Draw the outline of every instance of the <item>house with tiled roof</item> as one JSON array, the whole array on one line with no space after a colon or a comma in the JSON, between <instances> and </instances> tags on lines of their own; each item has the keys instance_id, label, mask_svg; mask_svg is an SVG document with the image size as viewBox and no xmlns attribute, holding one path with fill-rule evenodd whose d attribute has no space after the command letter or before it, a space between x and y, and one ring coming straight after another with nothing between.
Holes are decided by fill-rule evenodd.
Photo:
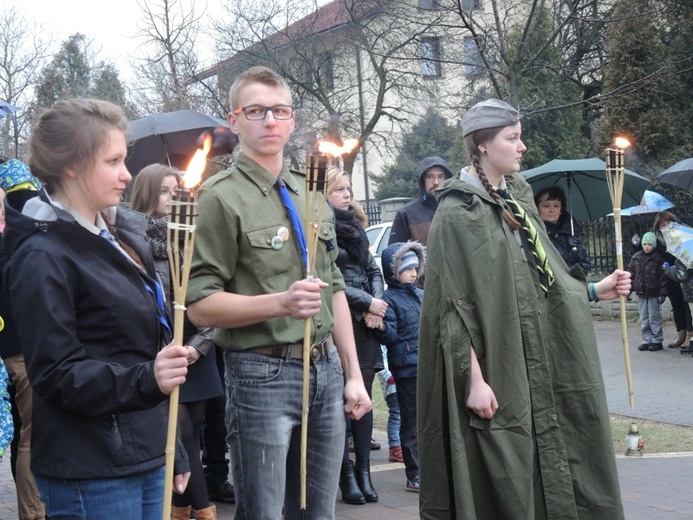
<instances>
[{"instance_id":1,"label":"house with tiled roof","mask_svg":"<svg viewBox=\"0 0 693 520\"><path fill-rule=\"evenodd\" d=\"M371 202L373 194L369 176L380 174L384 166L393 162L402 135L431 107L457 121L459 114L450 108L453 99L473 78L473 67L459 67L462 53L472 57L466 61L473 65L473 57L479 53L475 42L453 25L445 22L451 12L437 7L436 0L333 0L296 21L274 31L239 45L229 57L198 73L200 80L215 79L221 93L226 91L238 73L254 65L265 65L278 71L290 82L297 111L297 129L287 150L297 156L311 149L317 139L357 137L363 142L359 152L345 167L352 170L352 182L355 198ZM262 25L254 12L253 19L240 20L237 36L253 32L242 27L255 29ZM480 10L482 0L460 0L460 5Z\"/></svg>"}]
</instances>

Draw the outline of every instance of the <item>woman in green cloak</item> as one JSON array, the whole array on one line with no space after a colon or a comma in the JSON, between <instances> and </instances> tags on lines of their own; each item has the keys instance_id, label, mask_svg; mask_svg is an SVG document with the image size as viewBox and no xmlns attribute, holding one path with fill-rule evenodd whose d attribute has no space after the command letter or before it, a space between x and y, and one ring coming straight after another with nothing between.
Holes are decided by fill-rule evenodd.
<instances>
[{"instance_id":1,"label":"woman in green cloak","mask_svg":"<svg viewBox=\"0 0 693 520\"><path fill-rule=\"evenodd\" d=\"M588 299L611 299L630 292L630 275L619 270L594 285L573 278L547 235L536 208L531 188L518 173L524 151L518 110L500 100L492 99L474 105L462 118L462 129L471 165L437 191L439 206L430 230L428 245L429 262L420 328L419 376L419 440L421 467L420 518L468 520L600 519L619 520L623 514L603 382Z\"/></svg>"}]
</instances>

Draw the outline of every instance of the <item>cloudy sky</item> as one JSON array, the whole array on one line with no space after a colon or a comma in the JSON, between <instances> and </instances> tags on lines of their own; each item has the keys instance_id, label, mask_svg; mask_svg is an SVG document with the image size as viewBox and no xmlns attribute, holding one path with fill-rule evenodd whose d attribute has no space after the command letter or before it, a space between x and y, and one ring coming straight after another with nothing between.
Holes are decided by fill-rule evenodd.
<instances>
[{"instance_id":1,"label":"cloudy sky","mask_svg":"<svg viewBox=\"0 0 693 520\"><path fill-rule=\"evenodd\" d=\"M3 7L7 9L14 6L18 13L25 14L27 18L43 26L45 36L49 37L57 45L71 35L78 32L83 33L101 48L100 57L116 64L123 78L130 79L131 75L128 64L130 60L129 55L136 55L137 48L142 43L136 36L139 31L137 26L141 13L137 0L112 0L105 2L98 0L3 0ZM207 5L206 0L198 0L194 2L196 12L201 13ZM180 0L181 5L188 10L193 0ZM212 2L218 10L218 2ZM153 7L159 2L153 1Z\"/></svg>"}]
</instances>

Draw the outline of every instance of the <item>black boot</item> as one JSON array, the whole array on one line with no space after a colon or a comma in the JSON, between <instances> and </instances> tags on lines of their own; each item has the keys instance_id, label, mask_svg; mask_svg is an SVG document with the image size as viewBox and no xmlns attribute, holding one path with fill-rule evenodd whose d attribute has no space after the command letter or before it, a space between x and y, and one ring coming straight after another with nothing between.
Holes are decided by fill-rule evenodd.
<instances>
[{"instance_id":1,"label":"black boot","mask_svg":"<svg viewBox=\"0 0 693 520\"><path fill-rule=\"evenodd\" d=\"M372 502L374 503L378 501L378 495L371 481L370 466L370 461L357 461L355 466L356 480L361 491L367 502Z\"/></svg>"},{"instance_id":2,"label":"black boot","mask_svg":"<svg viewBox=\"0 0 693 520\"><path fill-rule=\"evenodd\" d=\"M362 505L366 503L366 499L363 494L357 482L352 462L350 460L347 462L342 462L339 486L342 494L342 498L345 503L356 505Z\"/></svg>"}]
</instances>

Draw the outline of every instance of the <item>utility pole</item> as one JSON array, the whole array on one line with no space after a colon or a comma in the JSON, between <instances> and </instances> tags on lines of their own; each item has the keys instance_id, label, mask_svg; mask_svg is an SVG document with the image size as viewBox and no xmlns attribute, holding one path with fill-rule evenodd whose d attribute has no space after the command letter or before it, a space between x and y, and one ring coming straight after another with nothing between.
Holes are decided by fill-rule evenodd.
<instances>
[{"instance_id":1,"label":"utility pole","mask_svg":"<svg viewBox=\"0 0 693 520\"><path fill-rule=\"evenodd\" d=\"M360 49L356 46L356 63L357 83L359 107L360 129L361 136L364 136L365 121L362 84L362 73L361 66ZM369 208L370 204L369 185L369 179L366 152L366 143L365 137L361 143L361 149L365 196L366 207Z\"/></svg>"}]
</instances>

